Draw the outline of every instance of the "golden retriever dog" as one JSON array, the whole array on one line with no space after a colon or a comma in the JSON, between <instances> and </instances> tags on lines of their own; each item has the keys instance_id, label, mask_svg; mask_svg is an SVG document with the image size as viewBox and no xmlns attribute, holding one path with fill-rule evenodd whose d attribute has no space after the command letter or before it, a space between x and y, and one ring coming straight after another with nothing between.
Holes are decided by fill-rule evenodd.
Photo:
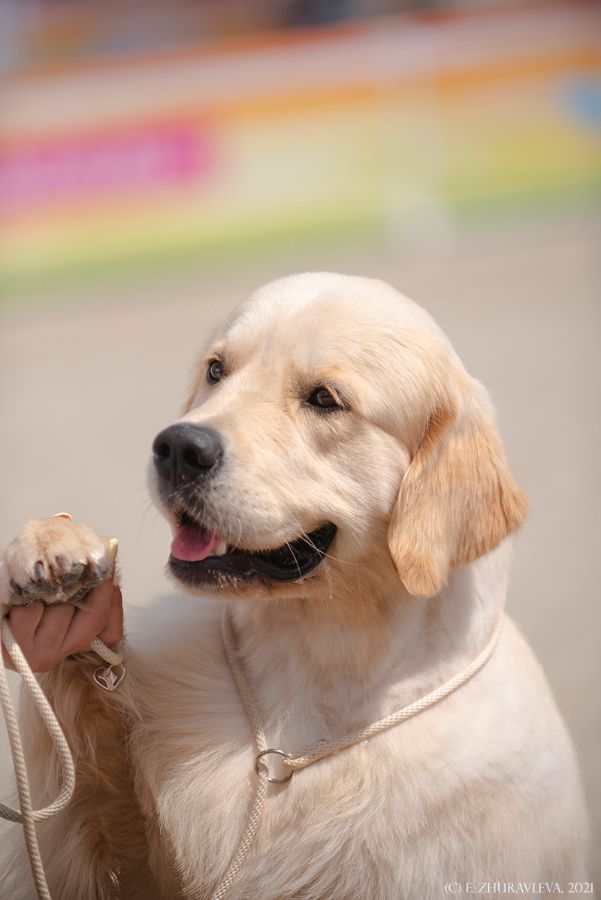
<instances>
[{"instance_id":1,"label":"golden retriever dog","mask_svg":"<svg viewBox=\"0 0 601 900\"><path fill-rule=\"evenodd\" d=\"M511 554L510 536L524 520L528 505L509 472L486 391L465 369L443 333L424 310L383 282L328 273L309 273L269 283L246 300L208 346L187 397L184 415L156 436L149 471L151 496L174 528L168 570L190 600L162 600L129 621L125 680L113 694L101 691L89 677L98 660L91 652L66 659L39 678L62 722L77 763L77 792L66 811L37 827L47 875L54 900L212 898L246 829L257 781L254 734L224 650L220 622L223 606L229 608L238 655L270 747L295 756L320 741L333 742L412 703L463 671L483 650L504 614ZM479 893L481 883L568 885L585 877L586 816L572 747L540 667L514 624L506 618L494 655L474 677L444 699L410 719L296 772L285 784L269 784L254 841L227 895L234 900L437 900L454 893ZM13 601L61 599L66 578L100 580L110 569L105 542L87 527L62 518L28 522L3 556ZM37 806L55 796L60 779L48 735L25 700L21 719ZM32 898L26 859L5 839L3 865L17 876L3 898ZM277 778L274 754L262 761Z\"/></svg>"}]
</instances>

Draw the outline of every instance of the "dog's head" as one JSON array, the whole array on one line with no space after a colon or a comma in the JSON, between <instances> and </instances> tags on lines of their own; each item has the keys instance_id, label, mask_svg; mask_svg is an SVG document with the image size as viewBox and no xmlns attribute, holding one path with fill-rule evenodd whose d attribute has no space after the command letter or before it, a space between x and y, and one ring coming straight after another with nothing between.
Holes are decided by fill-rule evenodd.
<instances>
[{"instance_id":1,"label":"dog's head","mask_svg":"<svg viewBox=\"0 0 601 900\"><path fill-rule=\"evenodd\" d=\"M483 387L468 376L442 332L422 309L380 281L320 273L295 276L266 285L239 307L229 325L209 346L190 390L185 415L155 438L150 480L153 496L175 529L169 564L172 573L187 586L200 591L218 588L241 597L267 591L310 596L331 588L333 577L351 585L362 569L376 567L381 578L395 574L411 594L430 597L441 589L450 570L488 552L523 521L527 503L511 478Z\"/></svg>"}]
</instances>

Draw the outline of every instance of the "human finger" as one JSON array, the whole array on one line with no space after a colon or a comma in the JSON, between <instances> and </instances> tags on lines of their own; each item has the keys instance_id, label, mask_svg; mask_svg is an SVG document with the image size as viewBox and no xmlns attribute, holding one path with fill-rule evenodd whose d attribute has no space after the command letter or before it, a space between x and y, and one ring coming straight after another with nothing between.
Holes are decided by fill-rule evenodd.
<instances>
[{"instance_id":1,"label":"human finger","mask_svg":"<svg viewBox=\"0 0 601 900\"><path fill-rule=\"evenodd\" d=\"M47 607L33 636L32 644L34 653L38 654L41 652L45 655L51 657L60 653L60 649L76 611L73 605L69 603L61 603Z\"/></svg>"},{"instance_id":2,"label":"human finger","mask_svg":"<svg viewBox=\"0 0 601 900\"><path fill-rule=\"evenodd\" d=\"M109 619L113 587L112 580L108 579L97 586L89 593L84 604L76 610L62 643L61 650L64 656L83 651L88 648L92 640L100 634L107 626Z\"/></svg>"},{"instance_id":3,"label":"human finger","mask_svg":"<svg viewBox=\"0 0 601 900\"><path fill-rule=\"evenodd\" d=\"M15 639L26 656L32 645L35 633L44 614L46 608L43 602L38 600L27 606L19 606L11 607L8 617L9 626Z\"/></svg>"},{"instance_id":4,"label":"human finger","mask_svg":"<svg viewBox=\"0 0 601 900\"><path fill-rule=\"evenodd\" d=\"M112 593L108 622L104 630L98 636L107 646L112 647L122 641L123 637L123 618L122 595L119 586L114 585Z\"/></svg>"}]
</instances>

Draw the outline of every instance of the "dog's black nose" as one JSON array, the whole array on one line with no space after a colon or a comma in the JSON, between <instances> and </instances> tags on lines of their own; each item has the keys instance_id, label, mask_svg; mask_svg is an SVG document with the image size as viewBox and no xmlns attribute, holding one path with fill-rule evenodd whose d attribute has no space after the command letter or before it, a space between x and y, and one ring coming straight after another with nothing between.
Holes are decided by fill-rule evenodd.
<instances>
[{"instance_id":1,"label":"dog's black nose","mask_svg":"<svg viewBox=\"0 0 601 900\"><path fill-rule=\"evenodd\" d=\"M160 476L176 487L186 483L190 483L217 470L223 456L223 443L218 433L207 427L196 426L190 423L178 423L164 429L155 439L153 443L154 462Z\"/></svg>"}]
</instances>

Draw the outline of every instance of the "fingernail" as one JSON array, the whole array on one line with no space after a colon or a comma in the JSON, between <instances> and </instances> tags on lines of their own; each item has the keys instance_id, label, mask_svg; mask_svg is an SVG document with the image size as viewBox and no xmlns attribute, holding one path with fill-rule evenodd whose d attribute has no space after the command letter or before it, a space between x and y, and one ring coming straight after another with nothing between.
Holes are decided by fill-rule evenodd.
<instances>
[{"instance_id":1,"label":"fingernail","mask_svg":"<svg viewBox=\"0 0 601 900\"><path fill-rule=\"evenodd\" d=\"M116 559L118 551L118 539L114 538L110 538L109 541L108 552L110 557L113 564L113 585L117 586L119 583L119 579L116 564Z\"/></svg>"}]
</instances>

